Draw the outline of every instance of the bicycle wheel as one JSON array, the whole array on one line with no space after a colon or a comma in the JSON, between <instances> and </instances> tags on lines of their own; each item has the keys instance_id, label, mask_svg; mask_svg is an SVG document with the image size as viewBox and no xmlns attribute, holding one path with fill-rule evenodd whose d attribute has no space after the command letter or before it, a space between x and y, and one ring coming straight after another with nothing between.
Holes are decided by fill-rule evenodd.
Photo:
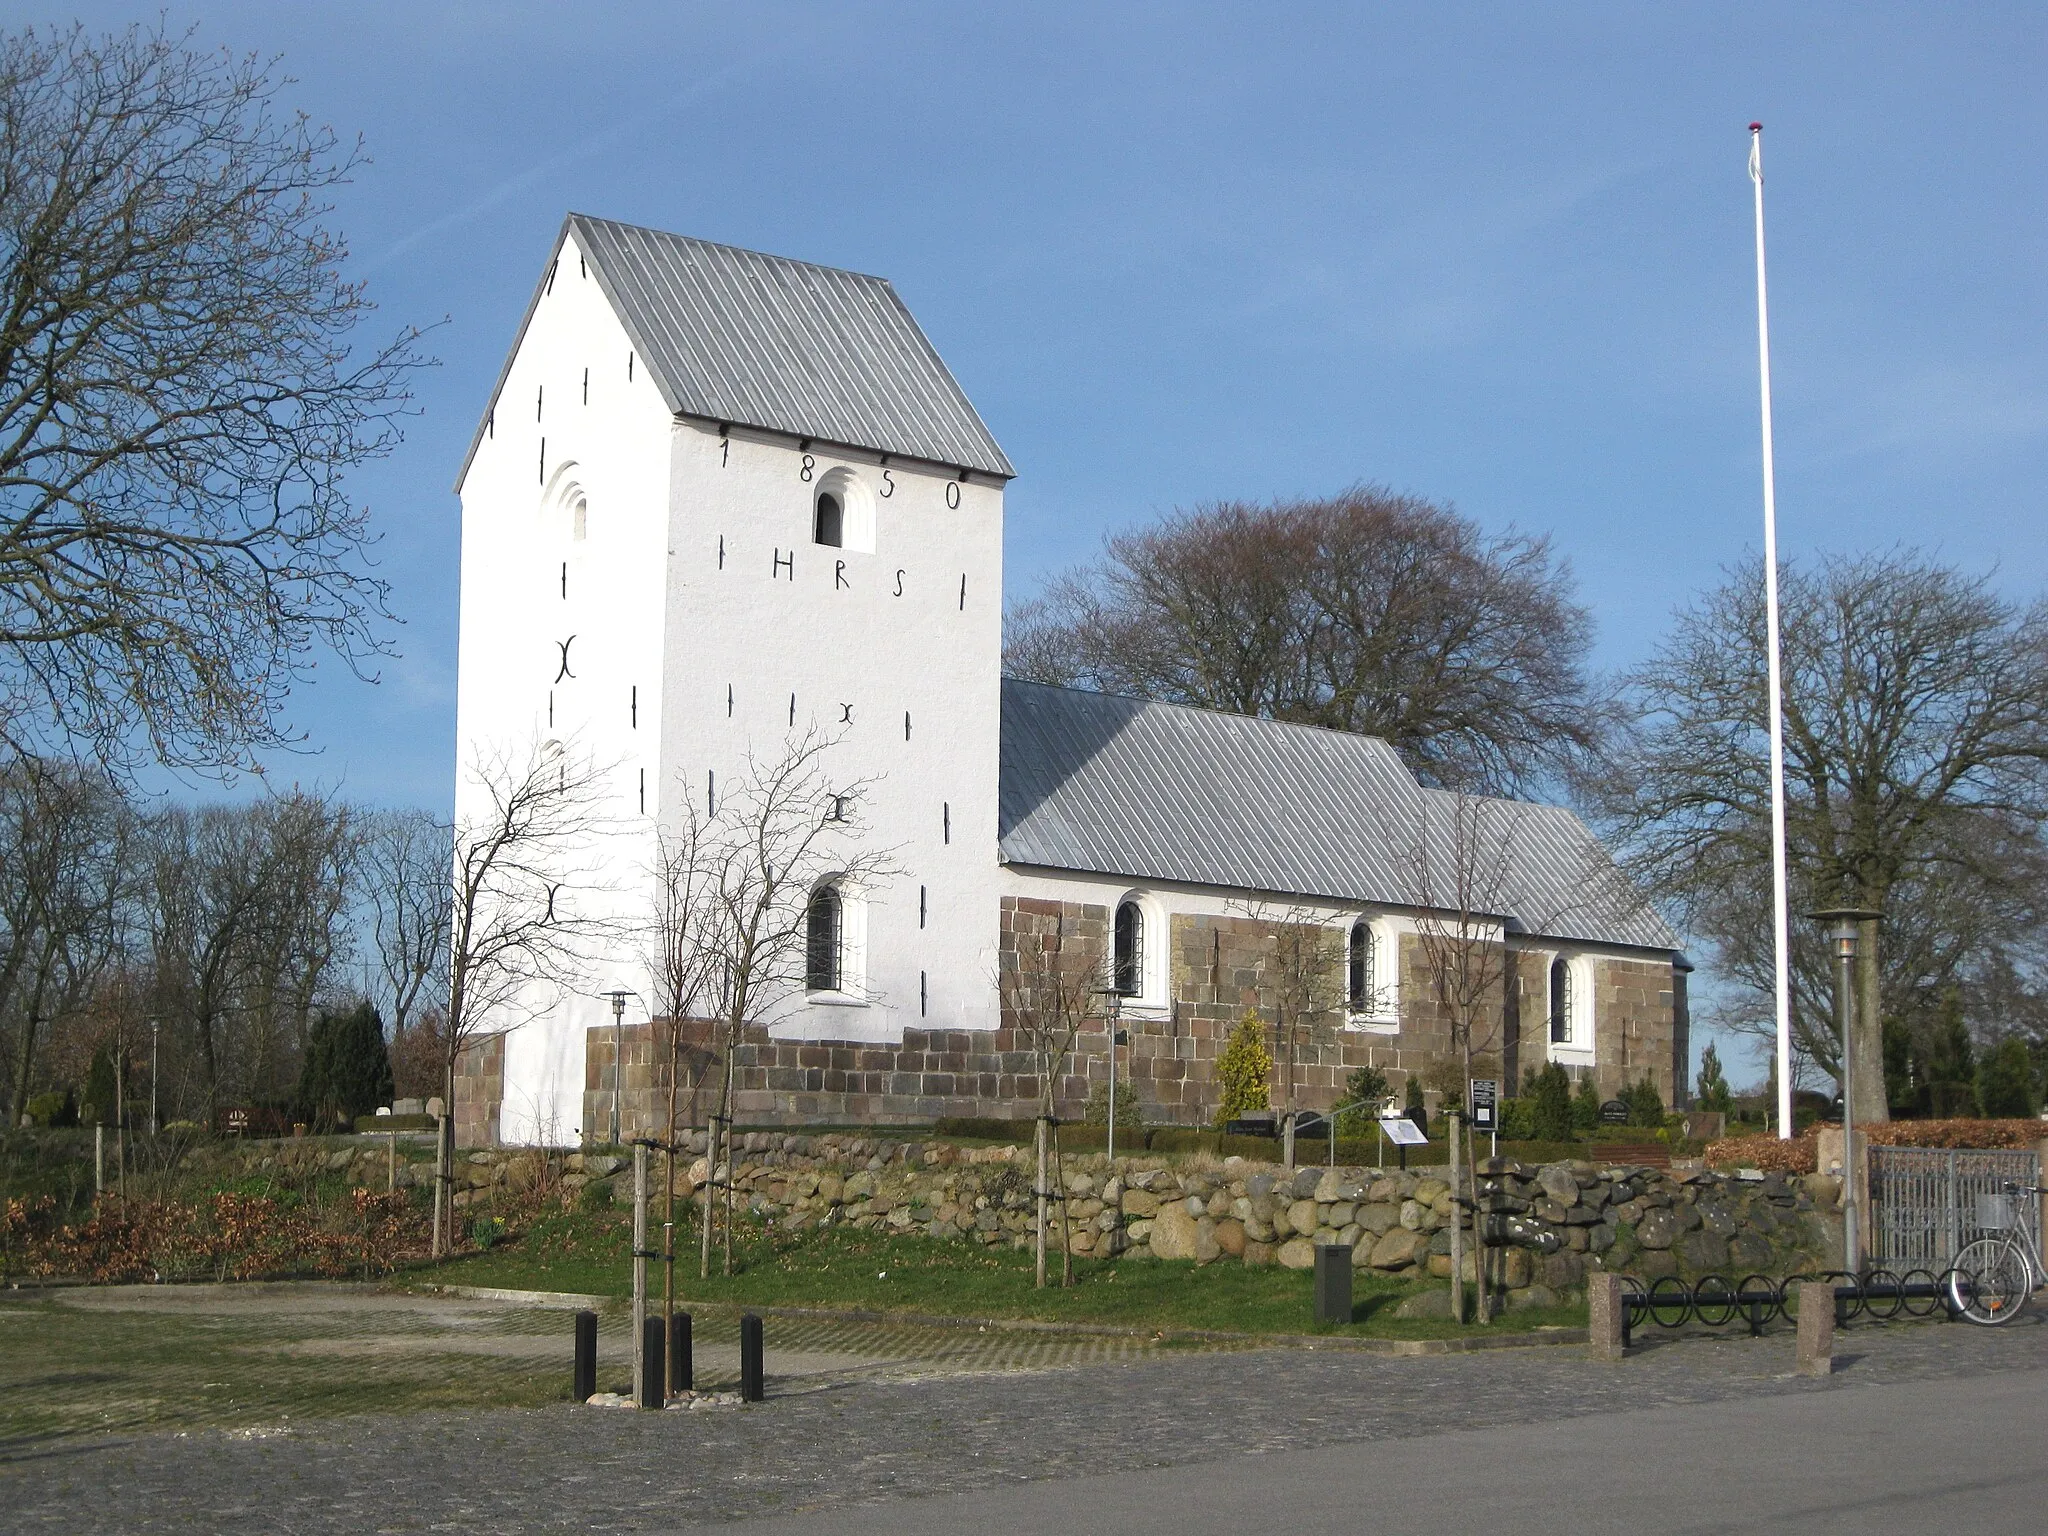
<instances>
[{"instance_id":1,"label":"bicycle wheel","mask_svg":"<svg viewBox=\"0 0 2048 1536\"><path fill-rule=\"evenodd\" d=\"M2029 1296L2031 1275L2025 1260L2008 1238L1983 1238L1966 1246L1957 1256L1949 1280L1951 1298L1959 1314L1976 1324L1992 1326L2009 1321L2023 1308Z\"/></svg>"}]
</instances>

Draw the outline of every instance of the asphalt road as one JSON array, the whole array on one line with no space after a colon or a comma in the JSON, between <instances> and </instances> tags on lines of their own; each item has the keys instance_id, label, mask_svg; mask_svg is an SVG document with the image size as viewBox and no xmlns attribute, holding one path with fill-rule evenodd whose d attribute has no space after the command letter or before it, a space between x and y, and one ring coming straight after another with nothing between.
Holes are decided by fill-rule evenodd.
<instances>
[{"instance_id":1,"label":"asphalt road","mask_svg":"<svg viewBox=\"0 0 2048 1536\"><path fill-rule=\"evenodd\" d=\"M1166 1351L1086 1363L889 1361L884 1374L786 1383L762 1405L654 1414L573 1406L259 1419L180 1432L28 1434L0 1441L0 1533L35 1533L462 1533L665 1532L735 1526L751 1532L1101 1531L1115 1533L1477 1532L1914 1531L2010 1531L2048 1528L2048 1480L2038 1448L2048 1400L2048 1309L2036 1308L2003 1330L1948 1323L1857 1325L1837 1335L1838 1374L1824 1381L1791 1377L1792 1337L1661 1338L1621 1365L1595 1364L1576 1347L1398 1359L1331 1350Z\"/></svg>"},{"instance_id":2,"label":"asphalt road","mask_svg":"<svg viewBox=\"0 0 2048 1536\"><path fill-rule=\"evenodd\" d=\"M750 1536L921 1536L970 1531L982 1536L1059 1530L1084 1510L1087 1528L1137 1536L1374 1530L1545 1533L1697 1533L1784 1530L1804 1533L2015 1532L2048 1527L2048 1459L2039 1456L2039 1426L2048 1402L2048 1372L2032 1369L1979 1378L1850 1388L1832 1393L1659 1408L1294 1452L823 1510L799 1516L683 1528L743 1530Z\"/></svg>"}]
</instances>

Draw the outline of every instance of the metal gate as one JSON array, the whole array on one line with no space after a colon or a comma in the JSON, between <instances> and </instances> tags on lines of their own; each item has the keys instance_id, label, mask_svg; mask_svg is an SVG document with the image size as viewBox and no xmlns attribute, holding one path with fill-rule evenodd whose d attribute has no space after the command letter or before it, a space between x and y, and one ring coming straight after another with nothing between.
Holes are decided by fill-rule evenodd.
<instances>
[{"instance_id":1,"label":"metal gate","mask_svg":"<svg viewBox=\"0 0 2048 1536\"><path fill-rule=\"evenodd\" d=\"M1944 1272L1962 1246L1981 1235L1977 1227L1977 1196L1998 1194L2004 1181L2031 1185L2039 1183L2039 1157L2033 1150L1972 1150L1871 1146L1869 1151L1871 1231L1868 1251L1871 1263L1900 1273L1912 1267ZM2019 1220L2039 1244L2040 1203L2031 1197L2014 1202Z\"/></svg>"}]
</instances>

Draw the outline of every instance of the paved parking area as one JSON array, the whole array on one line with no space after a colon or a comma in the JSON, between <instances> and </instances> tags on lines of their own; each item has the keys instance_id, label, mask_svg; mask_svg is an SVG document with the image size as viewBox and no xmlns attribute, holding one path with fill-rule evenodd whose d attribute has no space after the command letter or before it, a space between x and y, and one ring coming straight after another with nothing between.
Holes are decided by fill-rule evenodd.
<instances>
[{"instance_id":1,"label":"paved parking area","mask_svg":"<svg viewBox=\"0 0 2048 1536\"><path fill-rule=\"evenodd\" d=\"M572 1308L508 1300L404 1294L367 1286L279 1284L85 1288L0 1295L0 1451L66 1435L124 1430L225 1430L261 1434L340 1415L463 1407L541 1407L569 1396ZM935 1375L1045 1369L1139 1358L1157 1347L1133 1337L894 1325L830 1318L775 1318L769 1328L768 1387L783 1397L864 1381L919 1379ZM737 1313L700 1310L693 1327L698 1386L713 1389L738 1385ZM629 1310L611 1305L601 1311L599 1387L625 1389L632 1376Z\"/></svg>"},{"instance_id":2,"label":"paved parking area","mask_svg":"<svg viewBox=\"0 0 2048 1536\"><path fill-rule=\"evenodd\" d=\"M1073 1484L1079 1513L1101 1479L1475 1431L1527 1425L1531 1434L1571 1420L1625 1425L1636 1414L1740 1403L1891 1388L1973 1394L1971 1383L2048 1370L2048 1326L2034 1313L2002 1331L1939 1323L1854 1327L1838 1337L1839 1374L1826 1382L1790 1378L1791 1337L1658 1340L1622 1366L1597 1366L1572 1348L1399 1359L1328 1350L1173 1351L1130 1340L958 1336L958 1330L908 1330L891 1352L853 1323L770 1329L771 1400L753 1407L657 1415L559 1405L512 1410L414 1408L302 1419L256 1413L178 1432L14 1433L0 1448L0 1505L13 1531L207 1532L240 1527L308 1533L646 1531L876 1506L933 1495L974 1498L1033 1481ZM372 1337L462 1338L475 1303L442 1312L390 1297ZM337 1368L349 1357L304 1352L305 1334L257 1362L285 1371ZM563 1338L568 1319L530 1310L492 1325L505 1337ZM1625 1491L1637 1486L1625 1456L1589 1464L1587 1476ZM915 1352L913 1334L952 1333L952 1363ZM496 1348L435 1357L503 1369L518 1353ZM813 1354L820 1370L774 1374L777 1349ZM77 1318L136 1316L98 1299L71 1305ZM0 1351L14 1360L24 1316L0 1322ZM10 1364L0 1394L41 1390ZM391 1356L357 1356L371 1379L387 1373ZM1184 1530L1205 1529L1196 1499ZM1818 1401L1815 1423L1841 1423Z\"/></svg>"}]
</instances>

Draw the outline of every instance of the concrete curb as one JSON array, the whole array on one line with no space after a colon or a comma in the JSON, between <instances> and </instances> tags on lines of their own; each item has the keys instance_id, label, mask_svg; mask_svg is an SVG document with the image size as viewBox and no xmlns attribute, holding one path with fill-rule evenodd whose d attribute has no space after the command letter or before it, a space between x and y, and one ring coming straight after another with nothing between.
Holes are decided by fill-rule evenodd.
<instances>
[{"instance_id":1,"label":"concrete curb","mask_svg":"<svg viewBox=\"0 0 2048 1536\"><path fill-rule=\"evenodd\" d=\"M1502 1349L1586 1344L1588 1329L1561 1327L1460 1338L1404 1340L1335 1335L1262 1334L1212 1330L1149 1330L1108 1325L883 1311L871 1309L758 1306L690 1298L684 1308L692 1312L753 1313L766 1317L1063 1335L1142 1339L1156 1342L1225 1343L1266 1347L1345 1350L1359 1353L1411 1357ZM462 1299L505 1301L550 1308L577 1309L627 1306L628 1297L476 1287L423 1285L414 1290Z\"/></svg>"},{"instance_id":2,"label":"concrete curb","mask_svg":"<svg viewBox=\"0 0 2048 1536\"><path fill-rule=\"evenodd\" d=\"M599 1310L614 1304L625 1305L627 1299L603 1295L484 1287L430 1285L405 1288L429 1294L459 1299L509 1302L550 1309Z\"/></svg>"}]
</instances>

